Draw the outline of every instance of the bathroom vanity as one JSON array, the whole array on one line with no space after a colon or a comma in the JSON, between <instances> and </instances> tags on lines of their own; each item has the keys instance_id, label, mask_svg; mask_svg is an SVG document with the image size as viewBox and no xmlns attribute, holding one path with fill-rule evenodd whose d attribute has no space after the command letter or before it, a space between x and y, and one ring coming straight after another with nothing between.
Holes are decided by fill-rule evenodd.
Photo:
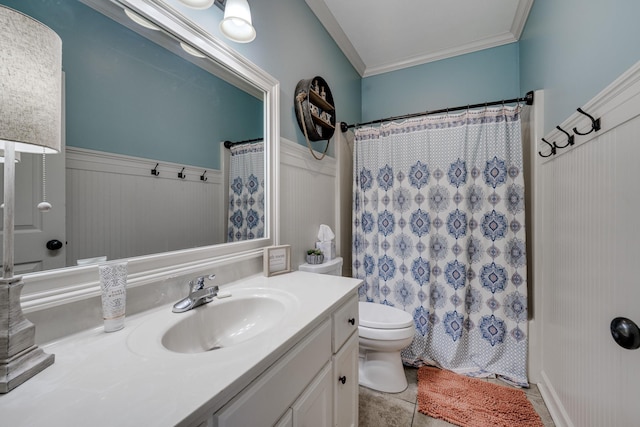
<instances>
[{"instance_id":1,"label":"bathroom vanity","mask_svg":"<svg viewBox=\"0 0 640 427\"><path fill-rule=\"evenodd\" d=\"M358 418L358 316L357 289L361 280L299 272L272 277L254 276L221 287L231 297L219 299L186 313L171 313L171 304L127 318L124 330L105 334L102 328L86 331L42 347L46 352L56 354L55 364L8 394L0 396L0 411L3 426L55 426L78 425L105 426L222 426L233 427L256 426L356 426Z\"/></svg>"}]
</instances>

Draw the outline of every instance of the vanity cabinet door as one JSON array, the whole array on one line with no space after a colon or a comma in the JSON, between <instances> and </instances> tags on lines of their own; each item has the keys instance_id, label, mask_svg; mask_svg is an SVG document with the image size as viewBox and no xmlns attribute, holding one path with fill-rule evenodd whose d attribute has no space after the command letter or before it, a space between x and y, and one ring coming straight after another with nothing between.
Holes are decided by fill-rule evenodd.
<instances>
[{"instance_id":1,"label":"vanity cabinet door","mask_svg":"<svg viewBox=\"0 0 640 427\"><path fill-rule=\"evenodd\" d=\"M326 365L331 365L331 332L330 321L327 319L304 339L284 356L221 409L213 415L213 427L262 427L273 426L298 397L308 384L313 384L322 372L326 371ZM328 412L331 416L331 407Z\"/></svg>"},{"instance_id":2,"label":"vanity cabinet door","mask_svg":"<svg viewBox=\"0 0 640 427\"><path fill-rule=\"evenodd\" d=\"M334 418L334 425L337 427L358 427L359 382L358 373L358 359L359 355L358 350L358 334L354 332L349 339L339 352L333 358Z\"/></svg>"},{"instance_id":3,"label":"vanity cabinet door","mask_svg":"<svg viewBox=\"0 0 640 427\"><path fill-rule=\"evenodd\" d=\"M330 360L313 381L305 390L292 406L293 412L293 427L329 427L333 425L333 416L332 405L333 401L332 370L332 364Z\"/></svg>"}]
</instances>

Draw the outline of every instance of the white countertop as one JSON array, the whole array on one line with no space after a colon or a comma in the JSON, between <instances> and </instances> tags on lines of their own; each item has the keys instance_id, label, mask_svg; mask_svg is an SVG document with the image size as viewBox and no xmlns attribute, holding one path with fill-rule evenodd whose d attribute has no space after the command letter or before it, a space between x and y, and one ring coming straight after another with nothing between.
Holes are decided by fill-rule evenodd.
<instances>
[{"instance_id":1,"label":"white countertop","mask_svg":"<svg viewBox=\"0 0 640 427\"><path fill-rule=\"evenodd\" d=\"M361 280L300 272L294 272L274 277L253 276L237 283L221 286L222 290L240 295L260 288L293 295L294 302L278 325L257 337L229 348L194 354L174 353L162 348L154 327L161 329L177 322L189 313L173 314L169 305L127 318L124 330L105 334L102 327L77 334L43 347L45 352L55 354L55 363L7 394L0 395L0 424L4 426L73 426L77 425L104 426L161 426L190 425L210 415L221 407L304 336L332 311L354 294Z\"/></svg>"}]
</instances>

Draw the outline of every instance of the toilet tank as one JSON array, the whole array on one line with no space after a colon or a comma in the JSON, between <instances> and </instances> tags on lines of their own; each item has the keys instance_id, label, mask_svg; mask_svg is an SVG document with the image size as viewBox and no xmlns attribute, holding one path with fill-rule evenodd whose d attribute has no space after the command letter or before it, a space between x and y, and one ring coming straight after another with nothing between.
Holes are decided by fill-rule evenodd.
<instances>
[{"instance_id":1,"label":"toilet tank","mask_svg":"<svg viewBox=\"0 0 640 427\"><path fill-rule=\"evenodd\" d=\"M342 276L342 268L343 260L340 256L321 264L311 264L305 263L300 265L298 268L301 271L338 276Z\"/></svg>"}]
</instances>

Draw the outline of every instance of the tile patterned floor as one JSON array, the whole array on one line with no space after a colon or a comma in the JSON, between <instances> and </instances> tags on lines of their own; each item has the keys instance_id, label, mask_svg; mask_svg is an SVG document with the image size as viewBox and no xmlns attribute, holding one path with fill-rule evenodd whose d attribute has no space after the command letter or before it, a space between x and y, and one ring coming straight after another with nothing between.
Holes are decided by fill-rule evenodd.
<instances>
[{"instance_id":1,"label":"tile patterned floor","mask_svg":"<svg viewBox=\"0 0 640 427\"><path fill-rule=\"evenodd\" d=\"M417 368L404 367L409 385L407 389L401 393L391 394L378 392L361 386L359 396L359 427L448 427L454 425L445 421L427 416L418 412L417 397ZM525 393L542 420L545 427L555 427L551 417L543 401L537 386L532 384L530 389L526 389ZM486 379L490 381L505 385L501 380Z\"/></svg>"}]
</instances>

